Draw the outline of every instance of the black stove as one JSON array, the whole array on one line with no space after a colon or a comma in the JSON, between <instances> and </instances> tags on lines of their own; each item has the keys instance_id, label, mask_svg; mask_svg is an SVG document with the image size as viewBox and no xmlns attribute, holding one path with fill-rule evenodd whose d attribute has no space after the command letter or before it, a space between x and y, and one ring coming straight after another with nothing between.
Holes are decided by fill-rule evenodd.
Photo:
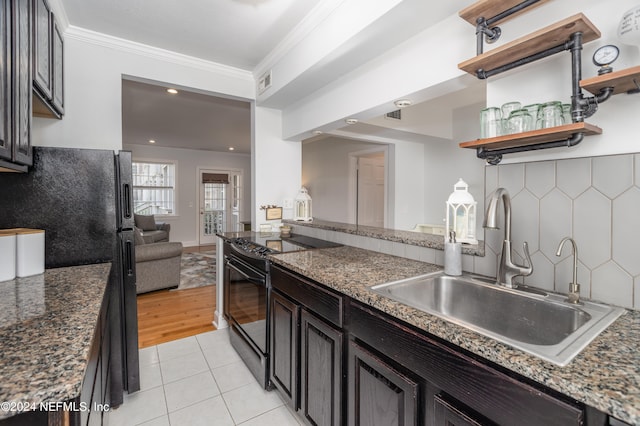
<instances>
[{"instance_id":1,"label":"black stove","mask_svg":"<svg viewBox=\"0 0 640 426\"><path fill-rule=\"evenodd\" d=\"M341 244L300 235L293 235L289 237L282 237L278 234L252 234L250 235L231 239L230 242L236 247L242 249L242 251L264 258L269 254L284 253L319 248L328 248L341 246Z\"/></svg>"}]
</instances>

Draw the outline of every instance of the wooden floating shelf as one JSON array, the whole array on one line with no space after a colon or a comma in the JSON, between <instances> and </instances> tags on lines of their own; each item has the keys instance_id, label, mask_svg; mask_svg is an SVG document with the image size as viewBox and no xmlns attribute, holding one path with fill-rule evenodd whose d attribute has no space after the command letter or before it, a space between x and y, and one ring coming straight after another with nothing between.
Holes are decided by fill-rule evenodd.
<instances>
[{"instance_id":1,"label":"wooden floating shelf","mask_svg":"<svg viewBox=\"0 0 640 426\"><path fill-rule=\"evenodd\" d=\"M582 122L555 127L520 133L484 139L480 139L459 143L460 148L469 148L474 149L483 147L489 150L535 145L548 142L552 142L571 138L574 134L584 132L585 135L593 135L602 133L602 129L594 125Z\"/></svg>"},{"instance_id":2,"label":"wooden floating shelf","mask_svg":"<svg viewBox=\"0 0 640 426\"><path fill-rule=\"evenodd\" d=\"M513 41L463 62L458 65L459 69L463 70L475 76L477 70L482 69L488 71L558 46L566 42L574 32L583 32L582 41L586 43L598 39L601 35L600 31L593 25L585 15L579 13L573 16Z\"/></svg>"},{"instance_id":3,"label":"wooden floating shelf","mask_svg":"<svg viewBox=\"0 0 640 426\"><path fill-rule=\"evenodd\" d=\"M595 95L599 94L601 89L607 87L614 87L613 95L614 95L640 89L640 66L634 67L618 71L614 71L610 73L586 79L580 80L580 87Z\"/></svg>"},{"instance_id":4,"label":"wooden floating shelf","mask_svg":"<svg viewBox=\"0 0 640 426\"><path fill-rule=\"evenodd\" d=\"M521 3L524 0L481 0L465 8L459 12L459 16L475 27L476 25L477 18L482 17L489 19ZM498 21L492 25L496 25L507 21L512 18L521 14L549 1L550 0L541 0L536 3L520 11Z\"/></svg>"}]
</instances>

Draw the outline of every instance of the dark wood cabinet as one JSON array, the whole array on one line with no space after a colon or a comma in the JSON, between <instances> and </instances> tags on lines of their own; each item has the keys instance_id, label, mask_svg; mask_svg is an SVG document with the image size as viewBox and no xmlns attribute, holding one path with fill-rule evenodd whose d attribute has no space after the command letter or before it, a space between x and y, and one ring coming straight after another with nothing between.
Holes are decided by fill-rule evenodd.
<instances>
[{"instance_id":1,"label":"dark wood cabinet","mask_svg":"<svg viewBox=\"0 0 640 426\"><path fill-rule=\"evenodd\" d=\"M302 309L300 327L300 357L300 407L302 416L311 424L321 426L338 426L342 424L342 378L343 370L342 361L343 333L337 330L305 309Z\"/></svg>"},{"instance_id":2,"label":"dark wood cabinet","mask_svg":"<svg viewBox=\"0 0 640 426\"><path fill-rule=\"evenodd\" d=\"M47 0L33 0L33 77L34 89L39 91L47 98L51 98L53 82L52 75L52 25L51 12Z\"/></svg>"},{"instance_id":3,"label":"dark wood cabinet","mask_svg":"<svg viewBox=\"0 0 640 426\"><path fill-rule=\"evenodd\" d=\"M437 394L433 400L433 424L437 426L482 426L493 425L496 424L476 415L469 413L469 411L461 406L458 402L449 398L445 395Z\"/></svg>"},{"instance_id":4,"label":"dark wood cabinet","mask_svg":"<svg viewBox=\"0 0 640 426\"><path fill-rule=\"evenodd\" d=\"M270 374L272 382L280 392L285 402L295 410L299 407L298 396L298 332L299 306L272 290L270 303L271 309L271 343Z\"/></svg>"},{"instance_id":5,"label":"dark wood cabinet","mask_svg":"<svg viewBox=\"0 0 640 426\"><path fill-rule=\"evenodd\" d=\"M64 112L63 61L63 38L56 23L54 14L50 10L47 0L31 0L33 4L33 44L32 48L33 82L33 112L35 116L49 118L61 118Z\"/></svg>"},{"instance_id":6,"label":"dark wood cabinet","mask_svg":"<svg viewBox=\"0 0 640 426\"><path fill-rule=\"evenodd\" d=\"M417 380L404 373L352 340L349 344L349 413L348 417L350 426L409 426L421 424L419 419L418 412L419 385Z\"/></svg>"},{"instance_id":7,"label":"dark wood cabinet","mask_svg":"<svg viewBox=\"0 0 640 426\"><path fill-rule=\"evenodd\" d=\"M11 75L11 48L12 36L11 32L12 24L12 6L10 1L2 1L0 4L0 158L11 161L12 157L12 140L11 136L12 124L12 117L11 113L12 109L11 99L12 87L10 75Z\"/></svg>"},{"instance_id":8,"label":"dark wood cabinet","mask_svg":"<svg viewBox=\"0 0 640 426\"><path fill-rule=\"evenodd\" d=\"M53 82L52 93L52 105L57 112L62 116L64 113L64 62L63 58L64 52L64 42L62 34L54 18L52 17L53 32L52 41L53 73L52 82Z\"/></svg>"},{"instance_id":9,"label":"dark wood cabinet","mask_svg":"<svg viewBox=\"0 0 640 426\"><path fill-rule=\"evenodd\" d=\"M308 424L322 426L338 426L343 424L345 406L343 402L344 371L343 364L344 345L343 332L336 324L342 321L342 297L290 273L274 267L272 271L271 312L271 355L270 359L271 381L283 398Z\"/></svg>"},{"instance_id":10,"label":"dark wood cabinet","mask_svg":"<svg viewBox=\"0 0 640 426\"><path fill-rule=\"evenodd\" d=\"M31 5L30 1L13 0L13 53L13 78L14 83L13 98L13 130L12 134L13 144L13 162L28 166L32 164L31 136L31 125L32 109L31 94L32 90L31 75Z\"/></svg>"},{"instance_id":11,"label":"dark wood cabinet","mask_svg":"<svg viewBox=\"0 0 640 426\"><path fill-rule=\"evenodd\" d=\"M5 0L0 7L0 20L2 25L0 31L0 106L2 110L0 114L0 171L26 171L28 166L32 164L31 133L32 100L31 91L32 84L31 69L31 25L32 5L31 1L11 0Z\"/></svg>"}]
</instances>

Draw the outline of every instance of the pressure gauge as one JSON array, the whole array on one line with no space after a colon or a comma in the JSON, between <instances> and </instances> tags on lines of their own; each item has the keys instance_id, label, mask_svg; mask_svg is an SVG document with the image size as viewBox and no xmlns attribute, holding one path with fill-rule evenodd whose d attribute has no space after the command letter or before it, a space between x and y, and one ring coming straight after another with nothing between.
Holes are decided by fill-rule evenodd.
<instances>
[{"instance_id":1,"label":"pressure gauge","mask_svg":"<svg viewBox=\"0 0 640 426\"><path fill-rule=\"evenodd\" d=\"M614 45L606 45L601 47L596 50L593 56L593 63L601 67L598 71L599 76L600 75L608 73L612 71L611 64L618 58L619 54L619 48Z\"/></svg>"}]
</instances>

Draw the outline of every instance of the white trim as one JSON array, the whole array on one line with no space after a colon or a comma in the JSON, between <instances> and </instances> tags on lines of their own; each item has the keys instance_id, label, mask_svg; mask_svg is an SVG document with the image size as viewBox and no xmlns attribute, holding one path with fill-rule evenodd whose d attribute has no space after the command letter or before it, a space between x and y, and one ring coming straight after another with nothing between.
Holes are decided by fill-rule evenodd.
<instances>
[{"instance_id":1,"label":"white trim","mask_svg":"<svg viewBox=\"0 0 640 426\"><path fill-rule=\"evenodd\" d=\"M70 25L69 20L64 7L62 0L49 0L49 4L59 26L62 33L64 34L69 26Z\"/></svg>"},{"instance_id":2,"label":"white trim","mask_svg":"<svg viewBox=\"0 0 640 426\"><path fill-rule=\"evenodd\" d=\"M224 168L224 169L207 166L196 166L196 182L197 206L195 213L196 217L196 231L197 245L200 245L201 230L202 222L200 217L201 205L201 187L202 183L201 176L203 172L220 173L234 173L240 176L242 189L242 198L244 198L244 170L237 168ZM244 209L242 207L239 212L242 214ZM240 200L241 204L242 200Z\"/></svg>"},{"instance_id":3,"label":"white trim","mask_svg":"<svg viewBox=\"0 0 640 426\"><path fill-rule=\"evenodd\" d=\"M265 73L286 55L295 46L347 0L323 0L318 4L277 44L274 49L265 56L256 66L253 71L254 78L257 82L258 77Z\"/></svg>"},{"instance_id":4,"label":"white trim","mask_svg":"<svg viewBox=\"0 0 640 426\"><path fill-rule=\"evenodd\" d=\"M64 33L65 38L72 39L124 52L198 69L202 70L226 75L232 77L238 78L255 83L255 79L252 72L222 64L143 44L78 27L70 25Z\"/></svg>"},{"instance_id":5,"label":"white trim","mask_svg":"<svg viewBox=\"0 0 640 426\"><path fill-rule=\"evenodd\" d=\"M216 254L216 308L214 312L214 316L213 325L218 329L228 328L228 324L224 317L224 256L222 246L223 248L223 238L217 237L216 247L217 245Z\"/></svg>"}]
</instances>

